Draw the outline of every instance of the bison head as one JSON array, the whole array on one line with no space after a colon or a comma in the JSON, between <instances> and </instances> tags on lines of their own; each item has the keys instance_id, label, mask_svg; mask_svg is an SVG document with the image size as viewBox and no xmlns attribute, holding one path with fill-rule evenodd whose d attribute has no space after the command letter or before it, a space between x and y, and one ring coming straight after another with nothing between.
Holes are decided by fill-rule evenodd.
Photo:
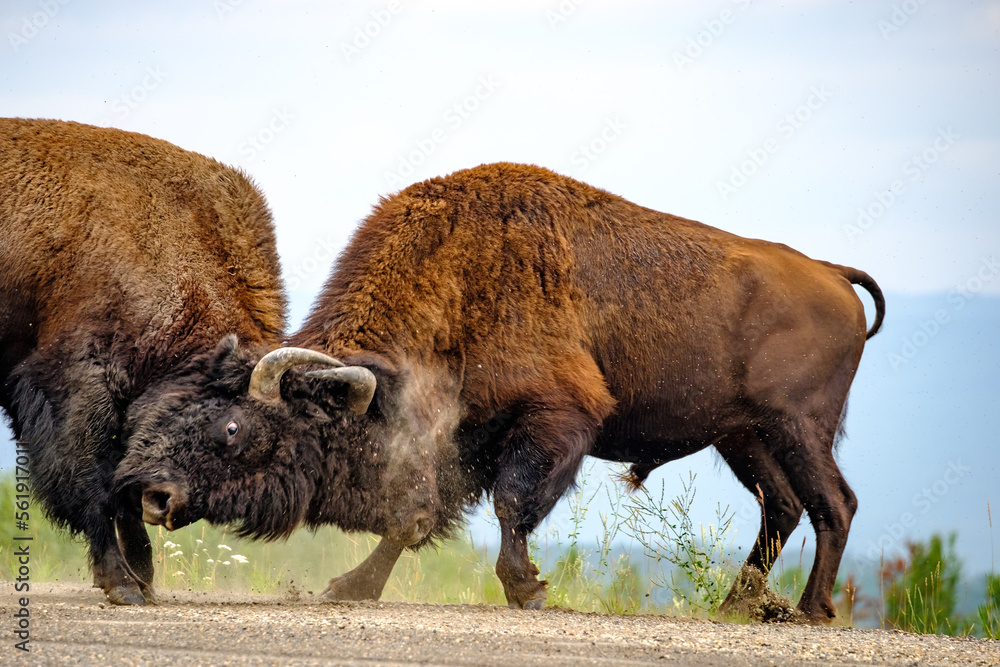
<instances>
[{"instance_id":1,"label":"bison head","mask_svg":"<svg viewBox=\"0 0 1000 667\"><path fill-rule=\"evenodd\" d=\"M213 523L233 523L240 535L269 539L284 537L301 524L335 523L345 529L366 530L390 536L403 543L419 542L431 529L430 493L424 488L424 501L400 497L400 490L414 488L408 481L403 484L395 471L408 466L392 466L391 443L399 439L400 421L392 417L391 390L395 370L374 355L352 366L319 352L298 348L280 348L262 356L238 345L234 337L226 337L213 353L192 362L170 387L132 405L126 426L127 452L115 475L119 491L141 505L144 520L173 530L203 518ZM408 477L421 476L415 463L408 468Z\"/></svg>"}]
</instances>

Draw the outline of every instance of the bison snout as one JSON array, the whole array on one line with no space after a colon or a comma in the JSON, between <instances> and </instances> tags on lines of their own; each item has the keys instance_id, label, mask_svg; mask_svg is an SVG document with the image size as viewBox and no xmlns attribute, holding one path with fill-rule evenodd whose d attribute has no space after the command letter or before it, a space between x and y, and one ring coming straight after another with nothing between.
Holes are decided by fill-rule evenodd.
<instances>
[{"instance_id":1,"label":"bison snout","mask_svg":"<svg viewBox=\"0 0 1000 667\"><path fill-rule=\"evenodd\" d=\"M154 525L162 525L171 531L182 527L188 523L183 517L186 500L185 493L174 483L162 483L145 489L142 494L141 503L144 521Z\"/></svg>"}]
</instances>

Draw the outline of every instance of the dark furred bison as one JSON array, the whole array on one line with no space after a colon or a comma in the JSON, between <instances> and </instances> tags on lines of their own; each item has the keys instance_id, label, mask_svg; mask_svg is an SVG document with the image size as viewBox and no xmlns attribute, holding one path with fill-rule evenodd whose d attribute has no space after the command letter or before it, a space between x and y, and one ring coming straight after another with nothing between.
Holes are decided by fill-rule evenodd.
<instances>
[{"instance_id":1,"label":"dark furred bison","mask_svg":"<svg viewBox=\"0 0 1000 667\"><path fill-rule=\"evenodd\" d=\"M421 182L381 202L360 226L291 346L261 358L235 344L221 350L187 392L177 391L170 416L148 413L130 422L130 451L118 470L121 486L142 499L145 520L173 528L201 518L235 524L244 535L270 538L286 535L297 526L328 523L385 537L364 564L331 582L326 594L339 599L377 598L402 548L445 535L484 492L492 496L503 535L496 571L512 607L541 607L547 587L528 557L526 538L570 486L584 455L631 463L633 485L664 463L714 445L747 489L763 495L761 532L747 563L766 571L806 508L817 534L817 557L799 608L814 620L835 615L830 595L857 502L833 459L833 445L866 338L864 309L851 283L869 290L878 309L871 336L883 321L884 301L876 283L862 271L813 260L783 245L738 237L699 223L654 211L538 167L496 163Z\"/></svg>"},{"instance_id":2,"label":"dark furred bison","mask_svg":"<svg viewBox=\"0 0 1000 667\"><path fill-rule=\"evenodd\" d=\"M243 344L266 351L278 345L285 323L285 304L270 214L261 195L242 174L215 161L143 135L59 121L0 119L0 403L11 421L16 438L28 444L33 489L51 519L88 539L95 582L114 604L142 604L153 597L151 548L138 506L118 502L112 495L113 472L124 454L123 425L136 400L166 419L157 400L174 392L193 391L188 382L205 377L197 372L227 334L235 334Z\"/></svg>"}]
</instances>

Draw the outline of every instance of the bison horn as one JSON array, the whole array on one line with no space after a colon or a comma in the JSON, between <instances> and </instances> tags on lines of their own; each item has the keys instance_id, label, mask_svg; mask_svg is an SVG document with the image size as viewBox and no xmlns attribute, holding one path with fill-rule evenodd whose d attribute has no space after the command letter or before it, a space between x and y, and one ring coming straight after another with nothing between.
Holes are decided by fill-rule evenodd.
<instances>
[{"instance_id":1,"label":"bison horn","mask_svg":"<svg viewBox=\"0 0 1000 667\"><path fill-rule=\"evenodd\" d=\"M348 396L348 408L356 414L365 414L373 397L377 383L375 375L367 368L359 366L346 366L337 368L306 372L307 377L321 378L344 382L349 385Z\"/></svg>"},{"instance_id":2,"label":"bison horn","mask_svg":"<svg viewBox=\"0 0 1000 667\"><path fill-rule=\"evenodd\" d=\"M265 402L276 403L281 402L280 389L280 381L285 372L295 366L308 364L343 367L343 363L336 359L317 351L304 348L287 347L274 350L263 356L255 366L251 375L248 393L251 397Z\"/></svg>"}]
</instances>

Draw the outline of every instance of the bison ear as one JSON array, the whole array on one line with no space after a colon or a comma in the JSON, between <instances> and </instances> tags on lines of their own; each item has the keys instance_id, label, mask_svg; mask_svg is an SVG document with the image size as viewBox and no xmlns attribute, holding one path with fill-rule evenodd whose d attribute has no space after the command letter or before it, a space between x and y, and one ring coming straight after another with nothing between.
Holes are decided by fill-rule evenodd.
<instances>
[{"instance_id":1,"label":"bison ear","mask_svg":"<svg viewBox=\"0 0 1000 667\"><path fill-rule=\"evenodd\" d=\"M250 351L240 347L237 337L233 334L229 334L221 339L212 354L212 360L210 369L211 387L232 394L244 393L247 389L249 378L256 360Z\"/></svg>"},{"instance_id":2,"label":"bison ear","mask_svg":"<svg viewBox=\"0 0 1000 667\"><path fill-rule=\"evenodd\" d=\"M393 363L386 357L377 353L364 351L344 355L342 359L348 366L365 368L375 377L376 381L374 395L370 397L370 411L373 407L376 412L384 412L386 407L386 397L395 395L399 371Z\"/></svg>"},{"instance_id":3,"label":"bison ear","mask_svg":"<svg viewBox=\"0 0 1000 667\"><path fill-rule=\"evenodd\" d=\"M305 400L297 403L302 413L315 422L322 423L330 422L331 418L321 408L311 401Z\"/></svg>"},{"instance_id":4,"label":"bison ear","mask_svg":"<svg viewBox=\"0 0 1000 667\"><path fill-rule=\"evenodd\" d=\"M234 352L239 346L238 339L235 334L227 334L220 340L215 349L215 356L221 356Z\"/></svg>"}]
</instances>

